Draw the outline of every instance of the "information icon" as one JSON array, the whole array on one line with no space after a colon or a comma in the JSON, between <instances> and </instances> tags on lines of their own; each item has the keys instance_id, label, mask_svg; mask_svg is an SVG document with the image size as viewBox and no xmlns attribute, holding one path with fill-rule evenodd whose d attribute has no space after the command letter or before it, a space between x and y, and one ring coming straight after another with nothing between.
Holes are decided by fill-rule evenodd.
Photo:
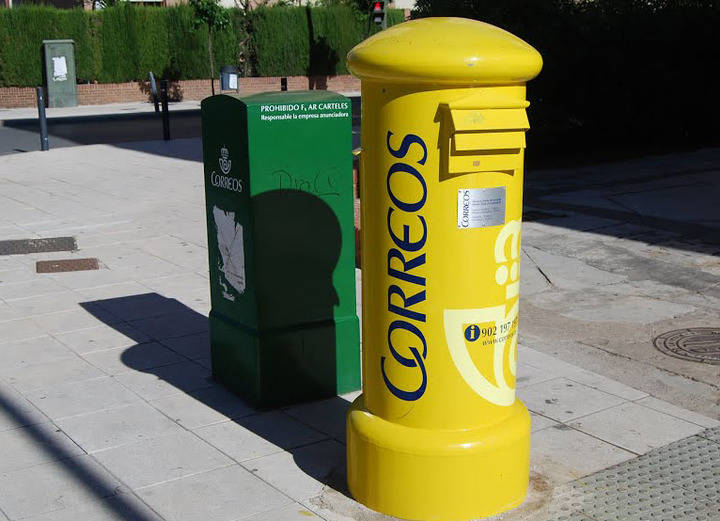
<instances>
[{"instance_id":1,"label":"information icon","mask_svg":"<svg viewBox=\"0 0 720 521\"><path fill-rule=\"evenodd\" d=\"M473 342L477 340L480 336L480 329L478 325L470 325L464 330L464 335L467 341Z\"/></svg>"}]
</instances>

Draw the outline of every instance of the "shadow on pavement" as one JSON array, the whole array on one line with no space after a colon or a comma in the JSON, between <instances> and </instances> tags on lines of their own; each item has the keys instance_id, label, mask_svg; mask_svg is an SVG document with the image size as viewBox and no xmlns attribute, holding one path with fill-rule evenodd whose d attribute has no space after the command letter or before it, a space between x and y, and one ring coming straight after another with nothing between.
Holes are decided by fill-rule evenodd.
<instances>
[{"instance_id":1,"label":"shadow on pavement","mask_svg":"<svg viewBox=\"0 0 720 521\"><path fill-rule=\"evenodd\" d=\"M345 436L345 413L350 404L340 396L284 408L292 414L262 415L262 422L257 414L270 411L255 408L233 395L233 403L219 402L210 394L196 392L219 384L214 383L207 368L209 357L208 318L176 300L154 293L149 293L82 303L82 307L92 314L100 308L119 318L142 316L146 326L142 334L126 321L107 324L138 343L124 351L121 356L123 363L130 368L153 375L230 419L240 426L282 449L290 452L297 466L307 475L347 496L344 449L335 451L313 450L322 440L332 440L344 444ZM159 342L185 359L183 371L172 371L172 367L177 364L153 366L152 342ZM287 416L294 418L319 435L312 443L298 445L287 432ZM291 410L308 407L313 421L301 421ZM237 461L252 472L252 464L245 461ZM231 411L243 411L239 417L232 417ZM102 320L106 315L101 314L97 317Z\"/></svg>"},{"instance_id":2,"label":"shadow on pavement","mask_svg":"<svg viewBox=\"0 0 720 521\"><path fill-rule=\"evenodd\" d=\"M65 446L59 443L57 437L48 436L48 432L42 428L48 424L42 423L38 424L38 419L31 416L20 407L0 389L0 412L19 427L23 427L24 433L31 438L37 450L47 453L50 460L54 461L63 466L66 474L82 485L92 494L104 500L104 505L107 510L112 511L113 519L132 521L157 521L157 517L150 515L138 508L138 500L132 501L134 496L119 492L117 488L117 482L108 482L102 474L79 459L77 452L72 452Z\"/></svg>"}]
</instances>

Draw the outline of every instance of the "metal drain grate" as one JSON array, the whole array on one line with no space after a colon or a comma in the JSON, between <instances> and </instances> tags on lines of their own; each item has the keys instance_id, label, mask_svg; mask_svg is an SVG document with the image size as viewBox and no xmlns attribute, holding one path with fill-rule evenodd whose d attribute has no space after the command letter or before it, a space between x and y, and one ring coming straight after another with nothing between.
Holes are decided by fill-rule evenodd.
<instances>
[{"instance_id":1,"label":"metal drain grate","mask_svg":"<svg viewBox=\"0 0 720 521\"><path fill-rule=\"evenodd\" d=\"M660 351L671 356L682 359L716 365L720 365L720 328L703 327L701 328L688 328L667 332L655 338L654 345Z\"/></svg>"},{"instance_id":2,"label":"metal drain grate","mask_svg":"<svg viewBox=\"0 0 720 521\"><path fill-rule=\"evenodd\" d=\"M720 444L708 438L720 437L720 428L715 428L671 444L634 459L573 482L560 488L548 507L548 519L555 521L720 521Z\"/></svg>"},{"instance_id":3,"label":"metal drain grate","mask_svg":"<svg viewBox=\"0 0 720 521\"><path fill-rule=\"evenodd\" d=\"M66 272L90 270L95 270L99 269L99 263L97 258L84 258L80 259L53 260L49 261L36 261L36 273L51 273Z\"/></svg>"},{"instance_id":4,"label":"metal drain grate","mask_svg":"<svg viewBox=\"0 0 720 521\"><path fill-rule=\"evenodd\" d=\"M6 240L0 241L0 255L9 255L67 251L73 251L77 250L77 245L74 237L57 237L53 238L28 239L16 240Z\"/></svg>"}]
</instances>

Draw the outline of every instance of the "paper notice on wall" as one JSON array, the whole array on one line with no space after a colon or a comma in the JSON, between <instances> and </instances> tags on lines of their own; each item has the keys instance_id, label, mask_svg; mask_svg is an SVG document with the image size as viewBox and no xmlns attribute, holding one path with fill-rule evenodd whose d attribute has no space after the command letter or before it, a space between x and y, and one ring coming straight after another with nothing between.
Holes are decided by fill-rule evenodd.
<instances>
[{"instance_id":1,"label":"paper notice on wall","mask_svg":"<svg viewBox=\"0 0 720 521\"><path fill-rule=\"evenodd\" d=\"M52 57L53 67L53 81L67 81L67 64L65 56L58 56L56 57Z\"/></svg>"},{"instance_id":2,"label":"paper notice on wall","mask_svg":"<svg viewBox=\"0 0 720 521\"><path fill-rule=\"evenodd\" d=\"M237 90L238 86L238 75L234 74L230 74L229 77L229 89L232 90Z\"/></svg>"}]
</instances>

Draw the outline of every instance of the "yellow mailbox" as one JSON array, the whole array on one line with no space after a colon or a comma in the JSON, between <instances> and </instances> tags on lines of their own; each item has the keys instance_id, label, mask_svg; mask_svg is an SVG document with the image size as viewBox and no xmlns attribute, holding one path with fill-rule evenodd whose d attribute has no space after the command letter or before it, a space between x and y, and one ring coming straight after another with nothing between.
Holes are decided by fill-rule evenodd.
<instances>
[{"instance_id":1,"label":"yellow mailbox","mask_svg":"<svg viewBox=\"0 0 720 521\"><path fill-rule=\"evenodd\" d=\"M372 509L401 518L427 520L463 520L493 515L521 504L527 492L529 468L530 420L526 407L515 398L520 249L525 131L529 128L524 84L539 73L543 60L534 48L506 31L478 21L455 18L427 18L408 22L379 33L356 46L348 55L349 69L362 80L362 200L363 392L348 412L348 481L352 496Z\"/></svg>"}]
</instances>

